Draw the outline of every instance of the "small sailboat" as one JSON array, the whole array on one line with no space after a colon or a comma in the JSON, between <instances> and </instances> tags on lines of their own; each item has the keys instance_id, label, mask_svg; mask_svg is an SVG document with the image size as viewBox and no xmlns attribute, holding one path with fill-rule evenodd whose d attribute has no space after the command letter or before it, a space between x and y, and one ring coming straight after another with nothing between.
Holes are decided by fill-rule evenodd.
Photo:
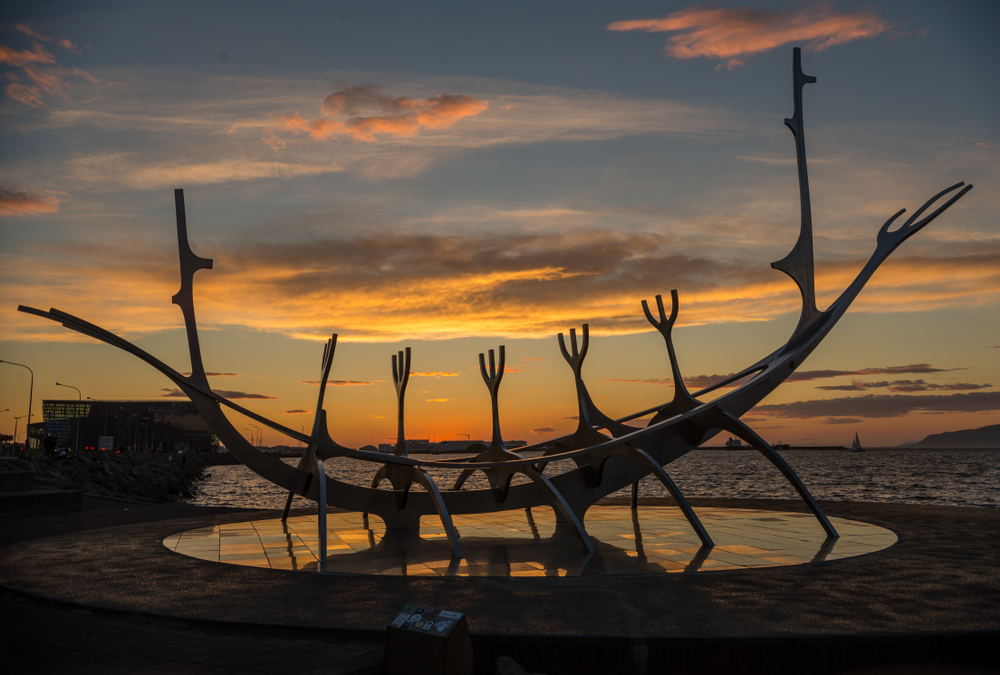
<instances>
[{"instance_id":1,"label":"small sailboat","mask_svg":"<svg viewBox=\"0 0 1000 675\"><path fill-rule=\"evenodd\" d=\"M859 438L857 432L856 432L851 451L854 452L864 452L864 450L860 443Z\"/></svg>"}]
</instances>

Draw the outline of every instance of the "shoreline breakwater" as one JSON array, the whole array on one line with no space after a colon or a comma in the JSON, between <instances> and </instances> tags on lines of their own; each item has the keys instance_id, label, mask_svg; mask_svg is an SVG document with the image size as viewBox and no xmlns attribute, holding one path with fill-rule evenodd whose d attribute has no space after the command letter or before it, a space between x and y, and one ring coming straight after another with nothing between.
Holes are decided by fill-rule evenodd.
<instances>
[{"instance_id":1,"label":"shoreline breakwater","mask_svg":"<svg viewBox=\"0 0 1000 675\"><path fill-rule=\"evenodd\" d=\"M197 453L184 453L171 457L165 454L88 453L73 454L63 458L0 458L0 472L13 471L29 471L34 473L35 488L59 490L78 490L89 495L117 498L150 503L174 502L192 498L198 491L197 483L208 478L204 470L213 464L208 456Z\"/></svg>"}]
</instances>

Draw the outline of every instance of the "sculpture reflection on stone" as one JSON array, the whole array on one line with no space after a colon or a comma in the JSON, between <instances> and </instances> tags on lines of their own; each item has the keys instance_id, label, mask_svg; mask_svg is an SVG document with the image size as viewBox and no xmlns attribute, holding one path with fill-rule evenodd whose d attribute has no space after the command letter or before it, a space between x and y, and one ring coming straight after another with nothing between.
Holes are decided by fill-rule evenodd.
<instances>
[{"instance_id":1,"label":"sculpture reflection on stone","mask_svg":"<svg viewBox=\"0 0 1000 675\"><path fill-rule=\"evenodd\" d=\"M578 406L578 427L572 434L514 452L505 447L500 430L498 393L505 366L505 347L500 346L498 364L493 350L479 356L481 372L492 402L492 438L489 448L474 457L444 460L418 459L408 456L404 425L404 402L411 361L410 347L392 356L393 380L397 391L398 427L395 452L387 454L354 450L336 443L329 435L323 400L338 339L334 334L324 348L316 413L311 433L306 435L252 412L211 390L202 361L193 298L194 272L212 268L212 261L195 255L189 245L182 189L175 191L181 287L173 299L184 315L192 372L185 376L129 342L93 324L56 309L45 311L22 306L18 310L46 318L135 355L171 379L196 405L210 427L232 454L251 470L289 491L288 507L296 494L320 504L320 568L325 566L325 505L376 515L383 520L387 531L418 530L421 516L437 514L456 558L462 557L459 536L450 514L491 513L551 505L557 516L556 536L570 532L589 553L595 550L584 526L587 509L601 499L632 484L634 497L639 480L651 474L663 483L706 548L713 546L711 537L665 468L721 431L729 432L764 455L795 488L830 539L839 536L828 518L787 462L740 418L783 382L825 338L884 260L901 244L961 198L972 186L954 185L931 198L897 230L888 229L906 209L898 211L879 229L875 250L857 277L827 310L819 311L815 299L812 225L804 137L802 89L817 79L802 73L800 50L795 48L793 60L794 117L785 120L795 139L801 211L800 234L789 255L771 265L789 275L800 288L802 303L799 321L785 345L743 370L692 395L684 385L671 337L679 309L677 290L671 291L671 310L668 317L661 296L656 296L657 317L642 300L645 317L664 338L675 390L670 402L614 420L599 410L587 390L581 370L589 348L589 326L584 323L580 342L571 329L568 348L562 333L558 335L559 349L573 372ZM253 447L225 417L224 406L308 446L295 468ZM347 483L326 475L324 461L336 457L348 457L381 465L370 488ZM451 490L441 490L427 470L433 466L463 471ZM569 459L577 465L573 470L550 476L544 474L548 462ZM463 489L468 477L483 470L491 487L484 489ZM703 403L699 398L742 379L741 385L711 401ZM651 414L653 419L642 429L626 423ZM927 216L920 218L936 201L959 190ZM524 474L530 481L512 485L516 474ZM415 483L426 490L410 492ZM386 480L392 489L378 488Z\"/></svg>"}]
</instances>

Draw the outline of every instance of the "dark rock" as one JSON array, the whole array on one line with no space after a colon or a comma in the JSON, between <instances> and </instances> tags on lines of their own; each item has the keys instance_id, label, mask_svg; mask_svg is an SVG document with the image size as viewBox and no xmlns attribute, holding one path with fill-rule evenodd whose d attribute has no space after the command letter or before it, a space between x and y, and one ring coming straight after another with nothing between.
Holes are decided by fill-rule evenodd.
<instances>
[{"instance_id":1,"label":"dark rock","mask_svg":"<svg viewBox=\"0 0 1000 675\"><path fill-rule=\"evenodd\" d=\"M0 461L0 471L33 471L38 486L50 489L77 489L95 495L112 496L147 502L177 501L191 496L197 492L196 482L204 477L204 467L211 461L208 456L193 453L185 458L184 462L171 462L168 456L156 454L82 453L63 458L43 459L7 459Z\"/></svg>"}]
</instances>

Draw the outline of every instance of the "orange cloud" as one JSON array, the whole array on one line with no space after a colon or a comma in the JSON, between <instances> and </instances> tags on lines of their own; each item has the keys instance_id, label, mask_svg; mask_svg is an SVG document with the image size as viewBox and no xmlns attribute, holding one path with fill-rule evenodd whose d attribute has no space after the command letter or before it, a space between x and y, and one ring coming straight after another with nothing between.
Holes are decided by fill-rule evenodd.
<instances>
[{"instance_id":1,"label":"orange cloud","mask_svg":"<svg viewBox=\"0 0 1000 675\"><path fill-rule=\"evenodd\" d=\"M47 42L53 39L49 37L43 36L26 24L15 24L15 28L19 31L35 39Z\"/></svg>"},{"instance_id":2,"label":"orange cloud","mask_svg":"<svg viewBox=\"0 0 1000 675\"><path fill-rule=\"evenodd\" d=\"M54 195L66 193L51 191L46 191L48 196L38 196L23 190L15 190L0 186L0 216L22 216L49 213L55 213L59 211L60 199Z\"/></svg>"},{"instance_id":3,"label":"orange cloud","mask_svg":"<svg viewBox=\"0 0 1000 675\"><path fill-rule=\"evenodd\" d=\"M339 380L327 380L327 386L355 386L370 385L374 383L368 381ZM319 386L320 381L300 381L300 384L308 384L314 386Z\"/></svg>"},{"instance_id":4,"label":"orange cloud","mask_svg":"<svg viewBox=\"0 0 1000 675\"><path fill-rule=\"evenodd\" d=\"M6 87L5 91L12 98L31 107L44 107L43 92L58 95L66 99L64 91L73 77L80 78L96 84L99 80L79 68L66 69L55 66L55 57L38 42L34 42L32 51L18 51L5 45L0 45L0 64L21 68L24 76L31 83L23 83L20 76L10 73L5 75L14 82ZM42 36L25 24L16 24L17 29L35 39L48 42L51 38ZM57 44L75 54L82 54L76 44L66 39L60 39Z\"/></svg>"},{"instance_id":5,"label":"orange cloud","mask_svg":"<svg viewBox=\"0 0 1000 675\"><path fill-rule=\"evenodd\" d=\"M0 64L8 65L18 67L23 67L32 64L55 64L55 57L47 51L38 43L34 43L34 47L33 51L17 51L5 45L0 44Z\"/></svg>"},{"instance_id":6,"label":"orange cloud","mask_svg":"<svg viewBox=\"0 0 1000 675\"><path fill-rule=\"evenodd\" d=\"M80 56L83 52L79 49L77 44L67 39L60 39L57 43L61 47L67 51Z\"/></svg>"},{"instance_id":7,"label":"orange cloud","mask_svg":"<svg viewBox=\"0 0 1000 675\"><path fill-rule=\"evenodd\" d=\"M265 127L271 130L286 130L298 134L306 134L317 140L326 140L332 136L344 136L367 142L373 142L380 136L403 137L413 136L423 129L447 129L463 118L477 115L488 109L489 103L468 96L443 94L427 99L396 98L381 96L376 87L368 85L344 89L328 96L322 101L321 111L326 117L309 121L297 112L289 115L278 115L266 120L249 120L235 123L230 129L229 134L242 127ZM383 114L363 116L360 111L378 112ZM273 143L267 135L264 142L274 148ZM340 116L341 120L327 119Z\"/></svg>"},{"instance_id":8,"label":"orange cloud","mask_svg":"<svg viewBox=\"0 0 1000 675\"><path fill-rule=\"evenodd\" d=\"M650 330L638 302L678 287L681 298L680 325L767 320L801 308L796 285L761 261L743 258L716 260L675 251L670 238L662 235L578 230L571 233L503 233L475 236L436 236L365 231L357 236L310 235L288 241L242 239L198 253L218 260L212 272L198 279L199 316L206 326L241 326L305 339L326 340L332 331L351 341L391 341L488 335L543 337L589 322L595 334L628 334ZM162 300L176 292L176 258L169 250L134 241L97 245L49 240L32 255L10 261L8 295L27 305L60 307L126 335L175 327L181 319L174 308ZM854 311L925 311L947 307L993 307L1000 302L1000 241L982 240L952 247L943 257L902 257L889 261L859 297ZM816 287L836 292L847 286L864 264L863 259L821 263ZM5 318L7 330L41 339L65 339L61 332L43 333L33 318L15 313ZM864 373L895 379L903 369ZM108 288L115 288L119 298L111 305L105 300ZM908 365L906 372L929 372ZM443 371L426 377L447 377Z\"/></svg>"},{"instance_id":9,"label":"orange cloud","mask_svg":"<svg viewBox=\"0 0 1000 675\"><path fill-rule=\"evenodd\" d=\"M743 8L712 9L693 7L671 14L664 18L620 21L609 24L607 28L613 31L680 32L669 38L664 50L665 55L680 59L703 57L724 60L728 69L743 65L741 57L769 51L779 46L794 42L805 43L805 48L814 51L864 38L872 38L890 29L892 25L870 12L839 14L823 4L795 10L772 11Z\"/></svg>"}]
</instances>

